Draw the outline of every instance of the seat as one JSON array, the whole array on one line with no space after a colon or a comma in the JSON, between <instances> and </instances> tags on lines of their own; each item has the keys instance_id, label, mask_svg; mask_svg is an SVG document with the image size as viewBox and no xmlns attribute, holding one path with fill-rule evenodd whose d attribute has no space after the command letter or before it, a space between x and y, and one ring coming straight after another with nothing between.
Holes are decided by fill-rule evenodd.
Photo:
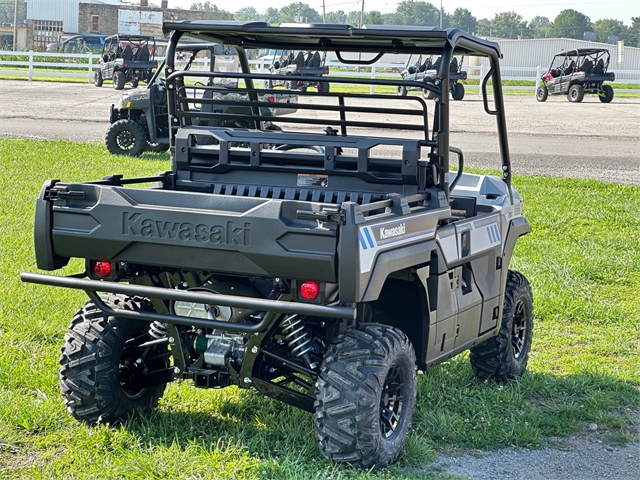
<instances>
[{"instance_id":1,"label":"seat","mask_svg":"<svg viewBox=\"0 0 640 480\"><path fill-rule=\"evenodd\" d=\"M593 62L590 60L585 60L581 66L580 65L579 71L587 73L590 73L593 68Z\"/></svg>"},{"instance_id":2,"label":"seat","mask_svg":"<svg viewBox=\"0 0 640 480\"><path fill-rule=\"evenodd\" d=\"M574 72L575 68L575 61L571 61L569 65L565 68L564 73L564 75L570 75Z\"/></svg>"},{"instance_id":3,"label":"seat","mask_svg":"<svg viewBox=\"0 0 640 480\"><path fill-rule=\"evenodd\" d=\"M124 60L133 60L133 51L131 45L127 45L122 52L121 58Z\"/></svg>"},{"instance_id":4,"label":"seat","mask_svg":"<svg viewBox=\"0 0 640 480\"><path fill-rule=\"evenodd\" d=\"M139 48L141 47L137 48L134 54L134 60L144 62L149 61L150 57L148 50L145 48Z\"/></svg>"},{"instance_id":5,"label":"seat","mask_svg":"<svg viewBox=\"0 0 640 480\"><path fill-rule=\"evenodd\" d=\"M451 60L449 70L451 72L457 72L458 68L458 62L456 58L455 57Z\"/></svg>"},{"instance_id":6,"label":"seat","mask_svg":"<svg viewBox=\"0 0 640 480\"><path fill-rule=\"evenodd\" d=\"M307 66L315 68L320 67L321 61L320 55L318 51L316 51L307 62Z\"/></svg>"},{"instance_id":7,"label":"seat","mask_svg":"<svg viewBox=\"0 0 640 480\"><path fill-rule=\"evenodd\" d=\"M442 57L438 57L434 63L432 64L431 69L438 70L439 70L441 63L442 63L441 58Z\"/></svg>"},{"instance_id":8,"label":"seat","mask_svg":"<svg viewBox=\"0 0 640 480\"><path fill-rule=\"evenodd\" d=\"M301 51L300 51L295 58L294 62L297 67L301 67L305 66L305 62L304 53Z\"/></svg>"},{"instance_id":9,"label":"seat","mask_svg":"<svg viewBox=\"0 0 640 480\"><path fill-rule=\"evenodd\" d=\"M592 73L595 74L604 74L604 63L603 59L599 59L596 65L593 69Z\"/></svg>"}]
</instances>

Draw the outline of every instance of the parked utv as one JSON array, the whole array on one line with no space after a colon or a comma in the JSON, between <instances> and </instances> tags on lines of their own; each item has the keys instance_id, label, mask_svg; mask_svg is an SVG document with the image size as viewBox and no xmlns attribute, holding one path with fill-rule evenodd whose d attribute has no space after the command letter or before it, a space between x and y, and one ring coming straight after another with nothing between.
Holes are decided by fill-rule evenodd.
<instances>
[{"instance_id":1,"label":"parked utv","mask_svg":"<svg viewBox=\"0 0 640 480\"><path fill-rule=\"evenodd\" d=\"M157 68L157 63L154 59L155 51L155 37L127 35L112 35L105 39L100 62L100 68L94 73L94 85L100 88L105 80L112 80L114 89L122 90L127 82L132 88L136 88L140 81L148 81L153 73L153 69Z\"/></svg>"},{"instance_id":2,"label":"parked utv","mask_svg":"<svg viewBox=\"0 0 640 480\"><path fill-rule=\"evenodd\" d=\"M165 72L163 62L145 90L137 90L124 93L117 105L111 105L110 124L105 137L106 146L110 153L119 155L138 156L146 151L163 152L169 150L169 132L166 87L164 78ZM186 43L178 46L176 50L176 64L181 70L194 72L204 70L212 73L222 71L238 72L238 57L234 48L212 43ZM215 106L222 111L229 113L240 110L249 111L250 107L237 105L235 101L241 98L246 99L246 94L227 90L231 88L237 88L237 79L221 79L210 76L205 79L207 89L186 89L189 95L202 94L203 102L190 106L190 113L213 108L211 104L204 103L210 100L226 100L227 103ZM270 108L265 107L261 108L262 115L283 115L296 112L286 105L298 101L294 95L287 93L261 94L261 100L273 104ZM192 125L209 125L210 119L195 117L191 119ZM201 87L204 85L199 77L195 77L196 85ZM221 124L218 118L213 124ZM244 126L249 128L249 123L245 121ZM196 69L191 69L196 62Z\"/></svg>"},{"instance_id":3,"label":"parked utv","mask_svg":"<svg viewBox=\"0 0 640 480\"><path fill-rule=\"evenodd\" d=\"M300 91L306 91L307 87L313 87L319 92L329 93L330 83L321 77L329 73L329 67L325 65L326 57L326 51L322 52L318 50L312 51L276 50L269 71L276 76L266 80L266 88L270 89L276 86L284 86L286 90ZM279 77L283 76L292 75L305 77L300 80L287 79L283 80Z\"/></svg>"},{"instance_id":4,"label":"parked utv","mask_svg":"<svg viewBox=\"0 0 640 480\"><path fill-rule=\"evenodd\" d=\"M434 63L432 55L424 56L420 55L415 63L412 63L412 56L409 56L406 67L400 72L402 79L411 82L422 82L434 84L441 79L439 72L442 59L439 56ZM459 60L454 57L451 61L449 75L449 89L454 100L463 100L465 93L464 85L459 81L467 79L467 72L462 70L464 55ZM417 90L421 90L425 98L430 99L434 96L433 92L428 89L416 87L406 84L397 87L397 96L406 96L408 91Z\"/></svg>"},{"instance_id":5,"label":"parked utv","mask_svg":"<svg viewBox=\"0 0 640 480\"><path fill-rule=\"evenodd\" d=\"M614 96L614 89L609 85L604 85L604 82L615 82L615 74L608 71L610 55L607 49L585 48L561 52L555 55L548 71L541 77L542 83L536 91L536 99L540 102L545 102L549 95L567 95L567 99L571 102L577 103L582 102L585 93L596 94L601 102L610 103Z\"/></svg>"},{"instance_id":6,"label":"parked utv","mask_svg":"<svg viewBox=\"0 0 640 480\"><path fill-rule=\"evenodd\" d=\"M466 350L477 378L505 381L525 373L533 332L533 299L527 278L510 267L517 239L530 231L519 193L513 188L497 44L457 30L311 25L271 26L265 22L165 22L164 29L171 32L165 69L172 171L157 176L127 179L117 174L93 182L46 181L37 201L34 236L37 268L58 271L73 257L85 259L85 271L69 276L22 273L22 281L85 290L90 300L74 316L62 347L60 381L67 408L76 419L89 423L113 424L155 407L169 381L186 380L200 388L245 387L313 413L314 432L325 458L363 468L383 468L398 459L408 438L418 390L416 370L427 370ZM339 54L361 50L361 63L388 53L441 52L440 83L336 76L330 82L361 87L343 89L353 93L298 92L296 116L263 116L262 81L305 81L305 76L251 72L245 49L301 48L312 52L328 46ZM464 173L463 150L450 145L450 62L459 54L487 57L492 68L480 85L485 113L496 117L501 177ZM183 34L237 48L241 72L195 72L181 69L174 58ZM236 78L237 105L249 108L231 112L205 107L226 101L204 98L212 83ZM418 96L396 97L398 86L427 89L435 94L433 104ZM371 93L361 86L389 86L393 94ZM457 159L457 171L450 172L449 155ZM265 128L265 121L281 125L281 130ZM195 76L202 80L192 86L185 79ZM494 87L490 99L486 89L489 79Z\"/></svg>"}]
</instances>

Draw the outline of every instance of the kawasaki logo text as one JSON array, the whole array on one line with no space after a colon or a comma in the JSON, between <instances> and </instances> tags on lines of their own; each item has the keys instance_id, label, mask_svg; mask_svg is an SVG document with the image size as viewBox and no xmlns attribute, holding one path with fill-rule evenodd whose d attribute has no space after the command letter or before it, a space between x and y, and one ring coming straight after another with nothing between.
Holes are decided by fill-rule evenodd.
<instances>
[{"instance_id":1,"label":"kawasaki logo text","mask_svg":"<svg viewBox=\"0 0 640 480\"><path fill-rule=\"evenodd\" d=\"M381 240L395 237L403 235L406 233L405 222L398 225L390 228L382 227L379 228L379 239Z\"/></svg>"},{"instance_id":2,"label":"kawasaki logo text","mask_svg":"<svg viewBox=\"0 0 640 480\"><path fill-rule=\"evenodd\" d=\"M140 213L123 212L122 233L128 235L138 236L146 238L175 240L187 242L193 242L217 244L239 245L246 246L250 244L250 233L251 223L245 222L238 225L233 221L227 221L223 224L211 225L200 223L162 221L146 218Z\"/></svg>"}]
</instances>

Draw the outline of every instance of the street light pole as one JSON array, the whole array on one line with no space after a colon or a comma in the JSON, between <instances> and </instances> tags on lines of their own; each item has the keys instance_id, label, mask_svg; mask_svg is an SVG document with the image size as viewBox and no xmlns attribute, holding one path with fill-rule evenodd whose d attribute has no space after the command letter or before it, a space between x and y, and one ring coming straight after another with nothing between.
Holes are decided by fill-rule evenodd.
<instances>
[{"instance_id":1,"label":"street light pole","mask_svg":"<svg viewBox=\"0 0 640 480\"><path fill-rule=\"evenodd\" d=\"M17 51L18 33L18 16L19 0L15 0L14 11L14 15L13 36L13 51Z\"/></svg>"}]
</instances>

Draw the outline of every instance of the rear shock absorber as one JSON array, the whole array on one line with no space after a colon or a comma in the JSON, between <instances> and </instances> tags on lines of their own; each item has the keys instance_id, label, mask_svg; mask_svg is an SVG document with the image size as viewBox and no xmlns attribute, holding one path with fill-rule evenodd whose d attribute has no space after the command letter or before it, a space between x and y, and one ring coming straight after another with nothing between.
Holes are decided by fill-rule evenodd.
<instances>
[{"instance_id":1,"label":"rear shock absorber","mask_svg":"<svg viewBox=\"0 0 640 480\"><path fill-rule=\"evenodd\" d=\"M291 352L295 357L303 359L309 368L314 369L318 366L313 362L309 353L313 349L311 337L309 339L309 333L303 322L296 313L284 318L280 325L282 328L282 332L285 336L285 340L291 350Z\"/></svg>"},{"instance_id":2,"label":"rear shock absorber","mask_svg":"<svg viewBox=\"0 0 640 480\"><path fill-rule=\"evenodd\" d=\"M165 338L167 335L167 325L159 321L153 321L150 325L149 330L149 334L152 338L157 339Z\"/></svg>"}]
</instances>

